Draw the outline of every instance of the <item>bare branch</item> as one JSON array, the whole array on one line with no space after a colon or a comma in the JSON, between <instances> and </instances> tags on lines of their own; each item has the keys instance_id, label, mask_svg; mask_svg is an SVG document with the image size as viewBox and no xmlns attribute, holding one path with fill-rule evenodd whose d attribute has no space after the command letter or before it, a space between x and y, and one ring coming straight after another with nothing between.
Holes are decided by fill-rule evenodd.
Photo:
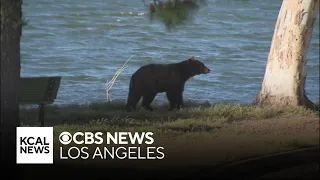
<instances>
[{"instance_id":1,"label":"bare branch","mask_svg":"<svg viewBox=\"0 0 320 180\"><path fill-rule=\"evenodd\" d=\"M110 81L107 81L106 86L106 92L107 98L107 102L112 100L110 98L110 94L109 92L112 88L117 78L121 73L124 69L128 68L128 66L126 65L128 62L134 55L132 55L116 72Z\"/></svg>"}]
</instances>

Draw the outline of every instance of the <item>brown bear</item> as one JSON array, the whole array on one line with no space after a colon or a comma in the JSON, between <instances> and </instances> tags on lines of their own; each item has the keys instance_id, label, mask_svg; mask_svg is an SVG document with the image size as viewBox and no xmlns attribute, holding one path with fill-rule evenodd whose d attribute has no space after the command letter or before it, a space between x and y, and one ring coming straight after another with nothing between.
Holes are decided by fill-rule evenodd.
<instances>
[{"instance_id":1,"label":"brown bear","mask_svg":"<svg viewBox=\"0 0 320 180\"><path fill-rule=\"evenodd\" d=\"M151 64L145 65L139 68L131 77L128 96L127 100L126 111L130 112L136 110L136 105L140 100L143 96L142 105L143 108L149 111L153 111L153 109L150 105L158 93L162 93L165 92L170 105L169 111L174 110L172 109L183 107L183 93L185 84L188 79L196 75L209 73L211 70L198 60L196 60L193 56L188 59L177 63L165 64Z\"/></svg>"}]
</instances>

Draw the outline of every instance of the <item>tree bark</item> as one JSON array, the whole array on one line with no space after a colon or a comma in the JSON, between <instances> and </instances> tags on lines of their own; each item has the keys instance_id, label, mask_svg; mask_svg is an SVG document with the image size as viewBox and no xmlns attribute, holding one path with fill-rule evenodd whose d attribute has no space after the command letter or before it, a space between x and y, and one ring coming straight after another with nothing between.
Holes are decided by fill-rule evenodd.
<instances>
[{"instance_id":1,"label":"tree bark","mask_svg":"<svg viewBox=\"0 0 320 180\"><path fill-rule=\"evenodd\" d=\"M22 0L1 0L1 163L3 163L5 167L10 167L16 164L16 127L20 126L19 113L19 105L18 98L20 75L20 40L22 28L22 20L21 18L22 14L22 10L21 8L22 4Z\"/></svg>"},{"instance_id":2,"label":"tree bark","mask_svg":"<svg viewBox=\"0 0 320 180\"><path fill-rule=\"evenodd\" d=\"M310 101L306 95L305 90L307 55L314 25L318 14L319 0L283 0L275 27L272 41L261 91L254 102L256 104L260 105L295 106L305 106L308 108L314 108L314 103Z\"/></svg>"}]
</instances>

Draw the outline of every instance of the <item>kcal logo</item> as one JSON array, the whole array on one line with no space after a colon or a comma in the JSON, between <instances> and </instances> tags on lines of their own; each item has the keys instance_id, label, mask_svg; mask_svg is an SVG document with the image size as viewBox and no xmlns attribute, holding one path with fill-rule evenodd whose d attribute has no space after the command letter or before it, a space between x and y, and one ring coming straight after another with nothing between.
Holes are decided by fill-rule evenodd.
<instances>
[{"instance_id":1,"label":"kcal logo","mask_svg":"<svg viewBox=\"0 0 320 180\"><path fill-rule=\"evenodd\" d=\"M17 164L53 164L53 127L17 127L17 145L16 149L17 159Z\"/></svg>"}]
</instances>

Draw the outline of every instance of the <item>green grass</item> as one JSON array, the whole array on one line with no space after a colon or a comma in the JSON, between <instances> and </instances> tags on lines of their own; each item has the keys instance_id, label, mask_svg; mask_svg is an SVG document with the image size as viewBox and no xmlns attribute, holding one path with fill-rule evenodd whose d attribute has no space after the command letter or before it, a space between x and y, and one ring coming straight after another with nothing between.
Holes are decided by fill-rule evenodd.
<instances>
[{"instance_id":1,"label":"green grass","mask_svg":"<svg viewBox=\"0 0 320 180\"><path fill-rule=\"evenodd\" d=\"M243 157L262 154L309 145L319 144L319 116L316 112L302 108L295 108L285 107L281 108L271 107L260 107L251 105L231 104L210 104L208 103L198 104L191 102L186 102L186 107L178 111L167 111L168 104L156 104L152 106L158 108L153 112L148 112L140 108L138 112L131 113L124 111L124 102L116 101L116 102L100 104L95 103L86 105L52 106L45 107L45 126L54 126L54 135L55 143L58 143L58 136L60 132L65 131L73 132L80 131L99 131L104 132L127 131L153 131L156 145L165 147L166 160L170 161L170 165L188 165L181 162L185 159L188 158L190 164L215 164ZM21 116L22 126L32 126L37 125L37 109L21 109ZM158 165L167 161L151 161L140 162L149 167L150 162ZM128 165L132 163L131 160Z\"/></svg>"},{"instance_id":2,"label":"green grass","mask_svg":"<svg viewBox=\"0 0 320 180\"><path fill-rule=\"evenodd\" d=\"M300 115L304 116L315 115L313 111L302 108L274 108L270 107L266 108L251 105L235 104L211 104L207 103L199 104L191 102L186 102L185 108L178 111L167 111L168 105L166 104L158 104L152 105L157 109L153 112L148 112L140 107L139 111L133 113L124 111L125 102L121 101L117 101L110 103L94 103L83 105L69 105L61 106L51 105L45 107L45 118L46 124L55 125L86 125L94 123L101 123L110 125L129 126L136 124L151 126L166 123L176 123L182 120L184 125L193 120L198 122L206 122L208 123L223 119L227 122L238 121L249 119L263 119L277 117L293 116ZM37 108L31 109L21 109L20 111L22 123L32 125L37 122Z\"/></svg>"}]
</instances>

